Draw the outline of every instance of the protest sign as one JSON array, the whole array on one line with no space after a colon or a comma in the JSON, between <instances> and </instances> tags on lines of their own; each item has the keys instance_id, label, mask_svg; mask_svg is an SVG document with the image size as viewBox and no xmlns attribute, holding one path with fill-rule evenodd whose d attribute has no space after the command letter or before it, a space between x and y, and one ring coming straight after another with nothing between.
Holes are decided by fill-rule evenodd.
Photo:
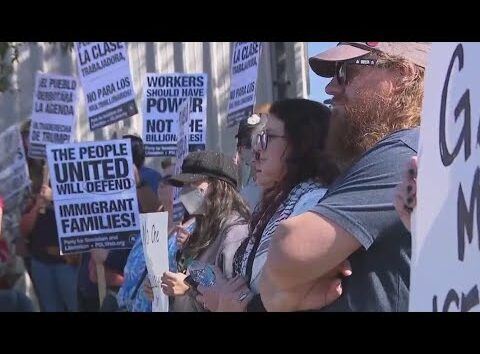
<instances>
[{"instance_id":1,"label":"protest sign","mask_svg":"<svg viewBox=\"0 0 480 354\"><path fill-rule=\"evenodd\" d=\"M239 123L239 121L252 115L256 99L256 84L258 73L259 62L261 53L261 42L235 42L231 67L231 79L227 119L227 126L233 126Z\"/></svg>"},{"instance_id":2,"label":"protest sign","mask_svg":"<svg viewBox=\"0 0 480 354\"><path fill-rule=\"evenodd\" d=\"M51 144L47 146L47 157L51 180L59 242L62 254L84 252L94 248L118 249L123 248L131 248L140 232L136 186L134 178L130 139L79 143L73 143L58 145Z\"/></svg>"},{"instance_id":3,"label":"protest sign","mask_svg":"<svg viewBox=\"0 0 480 354\"><path fill-rule=\"evenodd\" d=\"M185 74L173 73L171 74L147 74L142 108L144 117L143 138L147 156L176 156L176 150L178 135L178 110L180 106L187 98L191 98L191 112L189 120L189 151L204 150L206 145L207 117L207 74Z\"/></svg>"},{"instance_id":4,"label":"protest sign","mask_svg":"<svg viewBox=\"0 0 480 354\"><path fill-rule=\"evenodd\" d=\"M153 290L154 298L152 305L152 312L168 312L168 296L164 294L161 288L161 278L164 272L169 271L168 252L167 248L168 240L168 234L167 230L168 226L168 212L158 212L156 213L150 213L140 214L142 242L146 265L148 272L149 280Z\"/></svg>"},{"instance_id":5,"label":"protest sign","mask_svg":"<svg viewBox=\"0 0 480 354\"><path fill-rule=\"evenodd\" d=\"M418 163L417 200L412 231L412 252L409 311L454 311L479 311L480 225L480 88L478 80L480 73L480 45L475 43L435 43L432 47L426 72L424 103L421 126Z\"/></svg>"},{"instance_id":6,"label":"protest sign","mask_svg":"<svg viewBox=\"0 0 480 354\"><path fill-rule=\"evenodd\" d=\"M78 70L86 101L90 130L94 130L108 125L123 119L128 118L138 113L128 59L127 46L125 42L75 42Z\"/></svg>"},{"instance_id":7,"label":"protest sign","mask_svg":"<svg viewBox=\"0 0 480 354\"><path fill-rule=\"evenodd\" d=\"M77 98L78 86L75 77L51 74L37 73L34 93L32 113L32 120L29 138L30 144L28 153L30 157L38 159L45 159L46 155L46 144L52 143L57 144L61 144L72 141L74 136L75 119L77 110Z\"/></svg>"}]
</instances>

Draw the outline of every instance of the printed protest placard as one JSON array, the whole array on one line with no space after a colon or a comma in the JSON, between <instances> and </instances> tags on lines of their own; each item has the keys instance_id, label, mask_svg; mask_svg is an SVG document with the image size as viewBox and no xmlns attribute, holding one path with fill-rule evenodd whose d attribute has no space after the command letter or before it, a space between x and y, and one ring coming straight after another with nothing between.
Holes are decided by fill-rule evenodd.
<instances>
[{"instance_id":1,"label":"printed protest placard","mask_svg":"<svg viewBox=\"0 0 480 354\"><path fill-rule=\"evenodd\" d=\"M32 120L29 139L30 145L28 153L30 157L40 159L46 159L46 144L52 143L57 144L61 144L73 141L76 114L78 85L74 77L53 74L37 73L34 93L32 115Z\"/></svg>"},{"instance_id":2,"label":"printed protest placard","mask_svg":"<svg viewBox=\"0 0 480 354\"><path fill-rule=\"evenodd\" d=\"M128 59L126 42L76 42L75 45L77 57L77 64L87 107L87 114L91 131L108 125L120 120L128 118L138 113Z\"/></svg>"},{"instance_id":3,"label":"printed protest placard","mask_svg":"<svg viewBox=\"0 0 480 354\"><path fill-rule=\"evenodd\" d=\"M261 52L261 42L235 42L231 67L231 80L227 118L227 126L233 126L239 123L239 121L252 115L256 99L256 84Z\"/></svg>"},{"instance_id":4,"label":"printed protest placard","mask_svg":"<svg viewBox=\"0 0 480 354\"><path fill-rule=\"evenodd\" d=\"M478 79L480 75L480 43L435 43L432 47L426 71L425 91L420 136L417 185L417 204L412 231L412 253L409 310L441 312L450 311L479 311L480 225L480 87Z\"/></svg>"},{"instance_id":5,"label":"printed protest placard","mask_svg":"<svg viewBox=\"0 0 480 354\"><path fill-rule=\"evenodd\" d=\"M29 172L21 135L18 125L14 125L9 128L0 134L0 195L6 201L16 193L30 185Z\"/></svg>"},{"instance_id":6,"label":"printed protest placard","mask_svg":"<svg viewBox=\"0 0 480 354\"><path fill-rule=\"evenodd\" d=\"M149 279L154 295L154 299L152 303L152 312L168 312L168 307L169 303L168 298L161 289L161 278L164 272L169 271L168 252L168 212L158 212L156 213L150 213L140 214L142 242L146 265L148 272Z\"/></svg>"},{"instance_id":7,"label":"printed protest placard","mask_svg":"<svg viewBox=\"0 0 480 354\"><path fill-rule=\"evenodd\" d=\"M182 74L178 73L166 74L152 74L147 74L142 107L144 119L143 138L147 156L176 156L176 150L178 134L178 111L180 104L189 97L191 101L191 111L189 125L189 151L204 150L206 145L207 119L207 74Z\"/></svg>"},{"instance_id":8,"label":"printed protest placard","mask_svg":"<svg viewBox=\"0 0 480 354\"><path fill-rule=\"evenodd\" d=\"M84 252L94 248L116 249L125 248L131 248L140 232L140 226L137 197L133 169L130 140L117 140L56 145L51 144L47 146L47 157L51 180L59 242L62 254Z\"/></svg>"}]
</instances>

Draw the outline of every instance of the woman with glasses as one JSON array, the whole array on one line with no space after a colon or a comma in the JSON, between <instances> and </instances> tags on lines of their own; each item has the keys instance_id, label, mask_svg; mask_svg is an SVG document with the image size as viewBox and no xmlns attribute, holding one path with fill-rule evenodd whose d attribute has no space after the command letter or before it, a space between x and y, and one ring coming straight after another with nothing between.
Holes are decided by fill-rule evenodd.
<instances>
[{"instance_id":1,"label":"woman with glasses","mask_svg":"<svg viewBox=\"0 0 480 354\"><path fill-rule=\"evenodd\" d=\"M265 262L271 237L281 221L307 211L315 205L326 192L326 187L338 176L338 169L325 152L325 147L329 125L330 111L327 107L320 103L304 99L285 99L274 103L270 107L266 125L263 131L253 137L252 145L255 155L256 182L263 190L262 200L254 211L249 227L249 236L241 245L235 254L233 268L235 277L228 280L217 271L217 284L213 287L207 288L200 286L196 289L202 294L197 298L211 311L264 311L260 298L258 286L262 269Z\"/></svg>"},{"instance_id":2,"label":"woman with glasses","mask_svg":"<svg viewBox=\"0 0 480 354\"><path fill-rule=\"evenodd\" d=\"M241 185L240 194L247 202L252 212L261 199L262 189L255 183L255 170L253 158L252 138L264 129L266 123L266 119L265 117L271 104L267 103L255 107L253 115L240 121L237 134L236 133L237 145L236 154L234 159L239 167L239 171L240 179L239 184Z\"/></svg>"}]
</instances>

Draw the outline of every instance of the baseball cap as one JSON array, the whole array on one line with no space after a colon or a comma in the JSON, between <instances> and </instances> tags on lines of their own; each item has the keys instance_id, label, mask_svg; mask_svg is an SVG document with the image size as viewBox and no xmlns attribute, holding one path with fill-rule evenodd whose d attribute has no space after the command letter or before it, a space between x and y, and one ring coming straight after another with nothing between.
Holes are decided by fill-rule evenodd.
<instances>
[{"instance_id":1,"label":"baseball cap","mask_svg":"<svg viewBox=\"0 0 480 354\"><path fill-rule=\"evenodd\" d=\"M222 180L236 188L238 183L237 178L238 170L231 157L228 157L222 153L211 151L196 151L191 153L184 159L182 166L182 173L171 177L168 181L170 184L176 187L182 187L184 184L189 183L196 182L209 177Z\"/></svg>"},{"instance_id":2,"label":"baseball cap","mask_svg":"<svg viewBox=\"0 0 480 354\"><path fill-rule=\"evenodd\" d=\"M427 61L428 53L431 47L431 42L341 42L335 47L329 49L310 58L309 63L312 70L318 75L324 77L333 77L335 72L335 63L339 61L344 61L360 57L372 52L381 52L408 60L421 67L425 68Z\"/></svg>"}]
</instances>

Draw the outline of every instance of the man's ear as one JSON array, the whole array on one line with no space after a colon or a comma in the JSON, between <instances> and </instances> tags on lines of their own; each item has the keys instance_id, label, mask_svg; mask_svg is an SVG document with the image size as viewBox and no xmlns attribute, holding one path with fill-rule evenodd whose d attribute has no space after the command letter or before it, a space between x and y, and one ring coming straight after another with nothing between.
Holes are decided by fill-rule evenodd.
<instances>
[{"instance_id":1,"label":"man's ear","mask_svg":"<svg viewBox=\"0 0 480 354\"><path fill-rule=\"evenodd\" d=\"M408 81L411 77L415 75L415 73L416 69L414 64L412 63L405 63L405 64L399 67L397 71L397 76L393 83L394 83L393 91L391 91L395 94L399 93L403 90L405 86L404 85L405 81Z\"/></svg>"}]
</instances>

